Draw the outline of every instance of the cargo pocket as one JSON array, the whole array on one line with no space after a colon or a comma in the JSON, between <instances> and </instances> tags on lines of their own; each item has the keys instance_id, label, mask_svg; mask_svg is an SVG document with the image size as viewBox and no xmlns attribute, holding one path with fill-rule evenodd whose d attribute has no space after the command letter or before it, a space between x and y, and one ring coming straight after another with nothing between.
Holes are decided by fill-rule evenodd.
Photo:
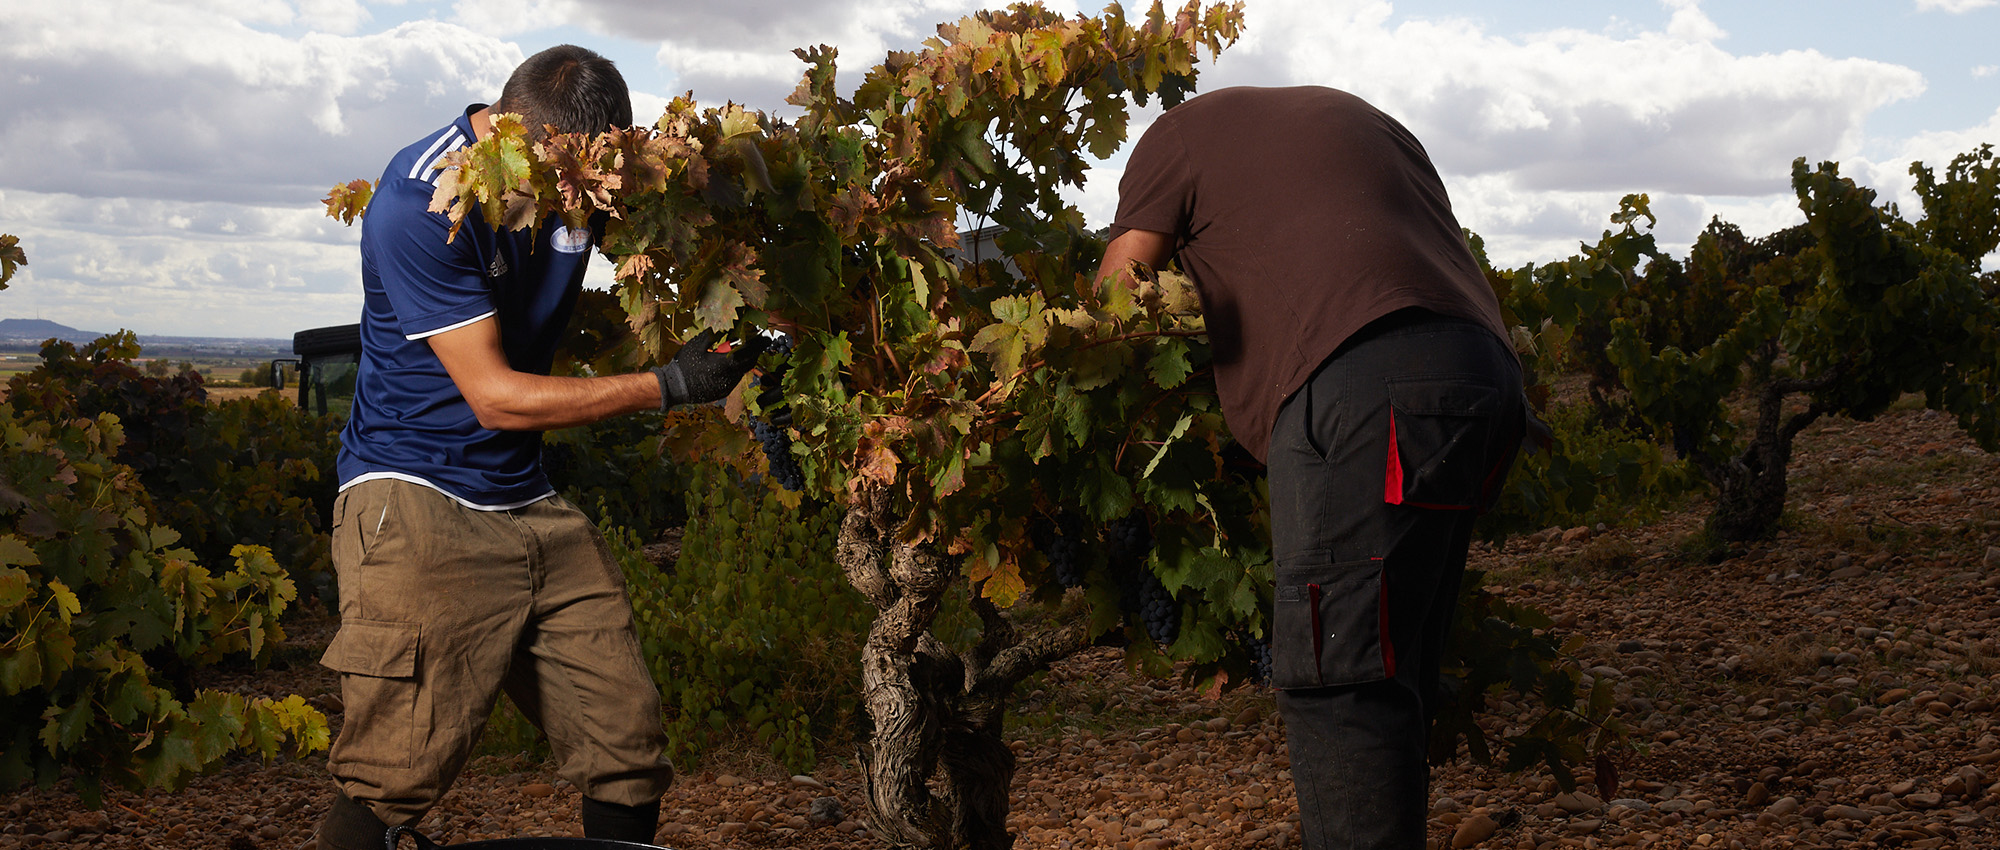
<instances>
[{"instance_id":1,"label":"cargo pocket","mask_svg":"<svg viewBox=\"0 0 2000 850\"><path fill-rule=\"evenodd\" d=\"M1321 553L1304 556L1298 563L1278 565L1274 615L1273 660L1273 686L1286 689L1354 684L1391 678L1395 672L1395 657L1387 622L1386 577L1381 559L1332 563Z\"/></svg>"},{"instance_id":2,"label":"cargo pocket","mask_svg":"<svg viewBox=\"0 0 2000 850\"><path fill-rule=\"evenodd\" d=\"M343 719L337 757L342 761L390 767L410 767L416 739L418 683L416 674L420 645L419 624L352 619L344 622L322 657L321 664L342 674Z\"/></svg>"},{"instance_id":3,"label":"cargo pocket","mask_svg":"<svg viewBox=\"0 0 2000 850\"><path fill-rule=\"evenodd\" d=\"M1388 446L1383 499L1389 504L1441 510L1473 510L1482 506L1494 471L1487 462L1489 433L1496 410L1500 407L1500 392L1493 387L1446 375L1386 380L1390 408Z\"/></svg>"}]
</instances>

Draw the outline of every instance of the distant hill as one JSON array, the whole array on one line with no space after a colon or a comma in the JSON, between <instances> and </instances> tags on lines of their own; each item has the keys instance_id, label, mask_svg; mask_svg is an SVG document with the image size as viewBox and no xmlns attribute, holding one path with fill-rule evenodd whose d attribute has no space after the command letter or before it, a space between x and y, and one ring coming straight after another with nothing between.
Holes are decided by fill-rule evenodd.
<instances>
[{"instance_id":1,"label":"distant hill","mask_svg":"<svg viewBox=\"0 0 2000 850\"><path fill-rule=\"evenodd\" d=\"M101 337L103 333L79 330L50 320L9 318L0 320L0 340L37 343L53 337L78 344L86 343Z\"/></svg>"},{"instance_id":2,"label":"distant hill","mask_svg":"<svg viewBox=\"0 0 2000 850\"><path fill-rule=\"evenodd\" d=\"M184 358L208 355L275 357L290 356L292 340L286 339L170 336L140 334L137 339L146 357L163 357ZM37 346L46 339L55 338L80 345L99 339L104 333L79 330L50 320L9 318L0 320L0 342L13 346Z\"/></svg>"}]
</instances>

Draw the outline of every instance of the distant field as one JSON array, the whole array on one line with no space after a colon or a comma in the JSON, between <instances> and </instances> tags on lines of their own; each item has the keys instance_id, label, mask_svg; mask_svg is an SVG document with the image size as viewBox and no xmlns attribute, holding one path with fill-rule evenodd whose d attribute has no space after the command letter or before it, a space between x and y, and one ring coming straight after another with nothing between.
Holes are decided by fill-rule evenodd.
<instances>
[{"instance_id":1,"label":"distant field","mask_svg":"<svg viewBox=\"0 0 2000 850\"><path fill-rule=\"evenodd\" d=\"M213 402L252 397L267 392L276 392L270 387L220 387L211 385L207 387L208 399ZM286 391L289 397L296 397L296 387L291 387Z\"/></svg>"},{"instance_id":2,"label":"distant field","mask_svg":"<svg viewBox=\"0 0 2000 850\"><path fill-rule=\"evenodd\" d=\"M210 398L217 401L252 396L269 389L264 387L235 386L247 369L256 369L262 372L268 370L273 356L285 356L262 351L218 356L215 352L174 351L164 354L159 358L174 364L176 372L181 363L190 364L203 375ZM16 375L31 371L41 364L40 350L11 346L0 350L0 401L6 397L5 383ZM143 357L133 364L143 370L151 358ZM296 394L295 384L287 391Z\"/></svg>"}]
</instances>

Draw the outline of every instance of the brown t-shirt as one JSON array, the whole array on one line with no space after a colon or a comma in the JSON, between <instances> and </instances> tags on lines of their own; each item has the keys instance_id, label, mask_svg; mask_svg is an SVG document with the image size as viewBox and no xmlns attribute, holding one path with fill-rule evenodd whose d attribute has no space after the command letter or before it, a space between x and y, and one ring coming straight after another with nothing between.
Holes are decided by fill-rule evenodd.
<instances>
[{"instance_id":1,"label":"brown t-shirt","mask_svg":"<svg viewBox=\"0 0 2000 850\"><path fill-rule=\"evenodd\" d=\"M1477 322L1506 340L1497 302L1469 250L1440 180L1419 141L1400 123L1351 94L1324 87L1259 88L1237 86L1200 95L1166 112L1134 146L1123 178L1112 236L1134 229L1175 235L1178 262L1200 290L1225 416L1237 440L1262 460L1279 407L1340 344L1373 320L1402 308L1417 307Z\"/></svg>"}]
</instances>

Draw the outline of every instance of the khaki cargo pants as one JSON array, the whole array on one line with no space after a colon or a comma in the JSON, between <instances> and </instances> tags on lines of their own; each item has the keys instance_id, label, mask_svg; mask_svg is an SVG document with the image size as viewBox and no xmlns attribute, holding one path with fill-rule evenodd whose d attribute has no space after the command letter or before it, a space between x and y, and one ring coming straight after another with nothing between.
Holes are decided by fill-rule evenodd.
<instances>
[{"instance_id":1,"label":"khaki cargo pants","mask_svg":"<svg viewBox=\"0 0 2000 850\"><path fill-rule=\"evenodd\" d=\"M550 738L561 776L593 800L637 806L657 801L671 783L658 692L642 659L621 571L587 517L559 496L509 511L471 510L432 488L396 480L371 480L350 487L336 500L332 547L340 593L341 626L321 662L340 673L345 720L330 752L329 768L339 789L392 826L416 822L439 800L467 763L501 689Z\"/></svg>"}]
</instances>

